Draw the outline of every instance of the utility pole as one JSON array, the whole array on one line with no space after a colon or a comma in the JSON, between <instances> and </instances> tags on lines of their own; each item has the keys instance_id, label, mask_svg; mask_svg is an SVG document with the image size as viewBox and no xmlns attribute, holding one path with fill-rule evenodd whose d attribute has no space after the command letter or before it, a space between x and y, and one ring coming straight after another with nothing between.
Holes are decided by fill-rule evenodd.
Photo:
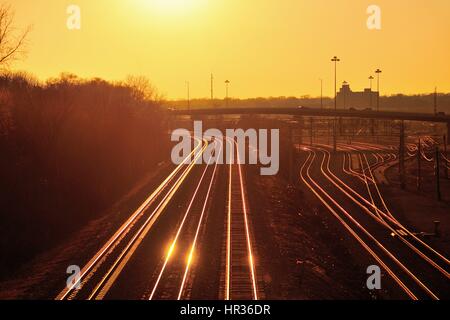
<instances>
[{"instance_id":1,"label":"utility pole","mask_svg":"<svg viewBox=\"0 0 450 320\"><path fill-rule=\"evenodd\" d=\"M438 114L437 105L437 87L435 87L434 98L434 114L436 115Z\"/></svg>"},{"instance_id":2,"label":"utility pole","mask_svg":"<svg viewBox=\"0 0 450 320\"><path fill-rule=\"evenodd\" d=\"M372 76L369 77L370 87L370 108L374 107L373 106L373 92L372 94L373 83L374 77Z\"/></svg>"},{"instance_id":3,"label":"utility pole","mask_svg":"<svg viewBox=\"0 0 450 320\"><path fill-rule=\"evenodd\" d=\"M370 119L370 131L373 138L375 135L375 119L371 118L373 119Z\"/></svg>"},{"instance_id":4,"label":"utility pole","mask_svg":"<svg viewBox=\"0 0 450 320\"><path fill-rule=\"evenodd\" d=\"M418 147L417 157L418 163L418 167L417 184L417 190L420 191L421 189L422 174L421 159L421 139L419 136Z\"/></svg>"},{"instance_id":5,"label":"utility pole","mask_svg":"<svg viewBox=\"0 0 450 320\"><path fill-rule=\"evenodd\" d=\"M335 97L334 101L335 107L335 113L337 113L337 62L340 62L340 59L336 56L334 56L331 60L333 63L334 61L335 73L335 82L334 80ZM333 149L335 153L337 150L337 127L336 129L337 122L336 124L337 120L336 116L335 114L334 123L334 133Z\"/></svg>"},{"instance_id":6,"label":"utility pole","mask_svg":"<svg viewBox=\"0 0 450 320\"><path fill-rule=\"evenodd\" d=\"M226 107L230 106L229 105L229 87L230 81L228 80L225 81L226 87Z\"/></svg>"},{"instance_id":7,"label":"utility pole","mask_svg":"<svg viewBox=\"0 0 450 320\"><path fill-rule=\"evenodd\" d=\"M450 164L450 163L447 163L446 159L448 159L447 146L447 136L445 135L443 136L444 144L444 157L445 155L444 164L445 166L444 171L445 169L445 175L446 179L449 179L449 172L448 168Z\"/></svg>"},{"instance_id":8,"label":"utility pole","mask_svg":"<svg viewBox=\"0 0 450 320\"><path fill-rule=\"evenodd\" d=\"M320 99L321 103L321 109L323 109L323 79L320 79L321 85L321 101Z\"/></svg>"},{"instance_id":9,"label":"utility pole","mask_svg":"<svg viewBox=\"0 0 450 320\"><path fill-rule=\"evenodd\" d=\"M313 146L313 117L311 117L310 120L310 146Z\"/></svg>"},{"instance_id":10,"label":"utility pole","mask_svg":"<svg viewBox=\"0 0 450 320\"><path fill-rule=\"evenodd\" d=\"M186 81L187 93L187 102L188 110L190 110L190 85L189 81Z\"/></svg>"},{"instance_id":11,"label":"utility pole","mask_svg":"<svg viewBox=\"0 0 450 320\"><path fill-rule=\"evenodd\" d=\"M328 145L331 145L331 134L332 136L331 130L332 126L330 126L330 122L331 122L329 118L328 120L328 131L327 129L328 135Z\"/></svg>"},{"instance_id":12,"label":"utility pole","mask_svg":"<svg viewBox=\"0 0 450 320\"><path fill-rule=\"evenodd\" d=\"M379 69L378 68L375 72L377 75L377 89L378 93L377 102L377 112L379 112L380 106L380 74L383 72Z\"/></svg>"},{"instance_id":13,"label":"utility pole","mask_svg":"<svg viewBox=\"0 0 450 320\"><path fill-rule=\"evenodd\" d=\"M289 180L291 184L294 184L295 183L294 174L294 149L293 134L293 130L291 126L289 125L288 129L289 137L288 141L289 163Z\"/></svg>"},{"instance_id":14,"label":"utility pole","mask_svg":"<svg viewBox=\"0 0 450 320\"><path fill-rule=\"evenodd\" d=\"M211 100L213 103L214 97L214 77L212 73L211 74L211 80L210 78L211 84L210 82L211 88Z\"/></svg>"},{"instance_id":15,"label":"utility pole","mask_svg":"<svg viewBox=\"0 0 450 320\"><path fill-rule=\"evenodd\" d=\"M406 188L405 175L405 156L404 158L405 152L405 129L404 122L402 119L400 127L400 136L399 157L399 166L400 178L401 188L404 189Z\"/></svg>"},{"instance_id":16,"label":"utility pole","mask_svg":"<svg viewBox=\"0 0 450 320\"><path fill-rule=\"evenodd\" d=\"M441 201L442 199L440 181L440 154L439 147L437 144L435 154L435 165L436 175L436 187L437 197L438 201Z\"/></svg>"}]
</instances>

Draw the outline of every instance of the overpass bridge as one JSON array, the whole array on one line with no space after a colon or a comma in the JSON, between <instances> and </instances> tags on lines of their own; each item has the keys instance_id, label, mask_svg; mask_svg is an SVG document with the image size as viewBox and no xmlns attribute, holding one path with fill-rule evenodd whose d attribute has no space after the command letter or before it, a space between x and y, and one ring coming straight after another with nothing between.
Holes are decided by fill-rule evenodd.
<instances>
[{"instance_id":1,"label":"overpass bridge","mask_svg":"<svg viewBox=\"0 0 450 320\"><path fill-rule=\"evenodd\" d=\"M382 120L394 120L415 121L437 123L443 123L447 125L447 137L450 137L450 116L442 113L438 114L424 113L396 112L367 110L345 109L339 109L336 111L332 109L298 108L280 108L272 107L250 108L241 108L236 107L232 108L214 108L192 109L172 109L170 110L173 115L188 116L228 115L286 115L312 117L327 117L350 118L356 118Z\"/></svg>"}]
</instances>

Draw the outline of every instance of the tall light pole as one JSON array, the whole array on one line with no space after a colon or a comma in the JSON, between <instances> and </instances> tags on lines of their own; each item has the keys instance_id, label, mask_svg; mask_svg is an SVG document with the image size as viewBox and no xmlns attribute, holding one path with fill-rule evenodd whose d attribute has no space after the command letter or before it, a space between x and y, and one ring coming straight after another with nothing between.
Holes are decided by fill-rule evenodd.
<instances>
[{"instance_id":1,"label":"tall light pole","mask_svg":"<svg viewBox=\"0 0 450 320\"><path fill-rule=\"evenodd\" d=\"M319 79L321 84L321 101L320 99L321 103L321 109L323 109L323 79Z\"/></svg>"},{"instance_id":2,"label":"tall light pole","mask_svg":"<svg viewBox=\"0 0 450 320\"><path fill-rule=\"evenodd\" d=\"M434 112L436 116L438 114L437 101L437 87L435 87L434 98Z\"/></svg>"},{"instance_id":3,"label":"tall light pole","mask_svg":"<svg viewBox=\"0 0 450 320\"><path fill-rule=\"evenodd\" d=\"M211 84L210 84L211 86L211 101L215 100L214 99L214 77L212 73L211 74L211 80L210 78Z\"/></svg>"},{"instance_id":4,"label":"tall light pole","mask_svg":"<svg viewBox=\"0 0 450 320\"><path fill-rule=\"evenodd\" d=\"M373 98L372 100L373 92L372 94L373 83L374 77L372 75L369 77L370 87L370 106L372 109L373 105Z\"/></svg>"},{"instance_id":5,"label":"tall light pole","mask_svg":"<svg viewBox=\"0 0 450 320\"><path fill-rule=\"evenodd\" d=\"M188 81L186 81L187 95L187 100L188 110L190 110L190 82Z\"/></svg>"},{"instance_id":6,"label":"tall light pole","mask_svg":"<svg viewBox=\"0 0 450 320\"><path fill-rule=\"evenodd\" d=\"M226 89L226 107L228 107L229 99L229 87L230 81L228 80L225 81Z\"/></svg>"},{"instance_id":7,"label":"tall light pole","mask_svg":"<svg viewBox=\"0 0 450 320\"><path fill-rule=\"evenodd\" d=\"M377 75L377 89L378 93L377 102L377 112L379 112L380 104L380 74L383 72L379 69L378 68L375 72Z\"/></svg>"},{"instance_id":8,"label":"tall light pole","mask_svg":"<svg viewBox=\"0 0 450 320\"><path fill-rule=\"evenodd\" d=\"M347 96L347 89L343 90L343 108L345 111L347 106L346 104L347 100L346 102ZM343 87L346 88L347 88L348 84L348 82L346 81L343 82Z\"/></svg>"},{"instance_id":9,"label":"tall light pole","mask_svg":"<svg viewBox=\"0 0 450 320\"><path fill-rule=\"evenodd\" d=\"M334 56L331 61L334 62L334 67L335 74L334 72L335 77L335 81L334 85L335 91L335 111L337 111L337 62L340 62L340 59L335 56Z\"/></svg>"},{"instance_id":10,"label":"tall light pole","mask_svg":"<svg viewBox=\"0 0 450 320\"><path fill-rule=\"evenodd\" d=\"M337 62L340 62L340 59L336 56L334 56L331 60L333 63L334 61L335 80L334 86L335 90L334 105L335 103L335 112L337 112ZM337 138L336 117L335 115L334 124L334 141L333 145L334 151L335 153L337 150Z\"/></svg>"}]
</instances>

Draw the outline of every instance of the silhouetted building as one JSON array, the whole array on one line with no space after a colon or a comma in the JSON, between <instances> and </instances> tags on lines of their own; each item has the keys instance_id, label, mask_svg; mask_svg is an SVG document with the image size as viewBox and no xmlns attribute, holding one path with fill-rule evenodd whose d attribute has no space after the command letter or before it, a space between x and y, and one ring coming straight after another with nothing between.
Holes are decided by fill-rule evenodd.
<instances>
[{"instance_id":1,"label":"silhouetted building","mask_svg":"<svg viewBox=\"0 0 450 320\"><path fill-rule=\"evenodd\" d=\"M354 92L352 91L348 82L344 81L341 89L337 94L337 107L343 109L355 108L356 109L363 109L370 108L375 109L377 104L378 92L373 91L369 88L365 88L363 92Z\"/></svg>"}]
</instances>

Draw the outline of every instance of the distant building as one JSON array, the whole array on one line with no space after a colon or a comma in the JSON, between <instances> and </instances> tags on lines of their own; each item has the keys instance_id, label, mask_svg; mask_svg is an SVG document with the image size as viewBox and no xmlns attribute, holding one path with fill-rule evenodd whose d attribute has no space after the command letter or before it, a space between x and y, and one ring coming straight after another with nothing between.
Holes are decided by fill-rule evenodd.
<instances>
[{"instance_id":1,"label":"distant building","mask_svg":"<svg viewBox=\"0 0 450 320\"><path fill-rule=\"evenodd\" d=\"M341 89L337 94L337 107L343 109L348 109L352 108L359 109L364 109L369 108L376 109L377 104L378 92L373 91L369 88L365 88L363 92L354 92L352 91L348 82L344 81Z\"/></svg>"}]
</instances>

